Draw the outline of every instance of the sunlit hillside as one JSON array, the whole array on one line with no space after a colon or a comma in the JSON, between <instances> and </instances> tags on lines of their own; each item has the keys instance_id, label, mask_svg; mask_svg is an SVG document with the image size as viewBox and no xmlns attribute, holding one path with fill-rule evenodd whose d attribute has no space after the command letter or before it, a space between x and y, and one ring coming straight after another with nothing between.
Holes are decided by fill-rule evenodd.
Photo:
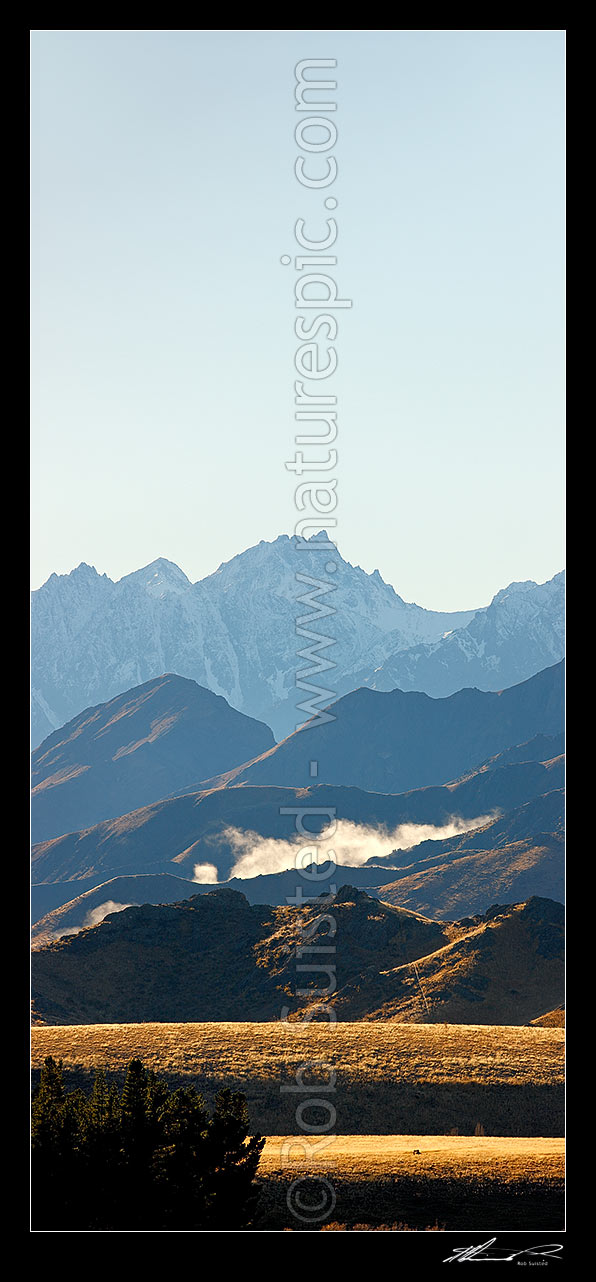
<instances>
[{"instance_id":1,"label":"sunlit hillside","mask_svg":"<svg viewBox=\"0 0 596 1282\"><path fill-rule=\"evenodd\" d=\"M338 1134L387 1134L412 1133L473 1135L480 1125L488 1136L557 1136L563 1134L563 1031L557 1028L451 1025L421 1025L375 1022L340 1024L284 1024L278 1023L238 1023L99 1025L37 1027L32 1030L33 1068L38 1071L46 1055L63 1060L65 1071L74 1084L85 1084L92 1069L101 1066L119 1075L131 1057L139 1056L148 1067L179 1085L193 1081L210 1100L222 1085L245 1091L254 1128L266 1134L290 1134L295 1128L296 1094L279 1089L295 1082L298 1068L322 1061L302 1074L306 1088L329 1079L329 1067L337 1073L333 1101L337 1111Z\"/></svg>"}]
</instances>

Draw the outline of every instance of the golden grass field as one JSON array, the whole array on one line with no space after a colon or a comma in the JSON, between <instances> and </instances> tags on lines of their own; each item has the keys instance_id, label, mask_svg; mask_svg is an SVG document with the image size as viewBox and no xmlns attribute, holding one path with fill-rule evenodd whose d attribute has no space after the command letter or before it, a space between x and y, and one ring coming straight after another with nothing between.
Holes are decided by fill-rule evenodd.
<instances>
[{"instance_id":1,"label":"golden grass field","mask_svg":"<svg viewBox=\"0 0 596 1282\"><path fill-rule=\"evenodd\" d=\"M257 1229L373 1229L426 1230L533 1228L548 1231L562 1228L564 1215L564 1148L562 1139L425 1135L267 1136L259 1168L261 1197ZM327 1213L323 1223L308 1224L287 1211L293 1203L291 1189L298 1184L302 1200L318 1206L323 1198Z\"/></svg>"},{"instance_id":2,"label":"golden grass field","mask_svg":"<svg viewBox=\"0 0 596 1282\"><path fill-rule=\"evenodd\" d=\"M92 1069L101 1067L121 1078L128 1061L135 1056L173 1085L193 1082L209 1102L223 1085L245 1092L252 1129L267 1137L258 1173L261 1192L256 1230L273 1231L336 1228L467 1229L560 1228L563 1221L563 1029L544 1027L397 1024L367 1021L362 1023L219 1023L40 1026L32 1028L32 1064L35 1078L46 1055L63 1060L68 1089L88 1083ZM327 1223L304 1224L290 1215L287 1199L291 1181L319 1174L330 1180L336 1195ZM314 1095L331 1100L337 1114L330 1136L305 1136L296 1120L296 1104ZM302 1067L305 1092L284 1091ZM333 1093L323 1091L332 1070L336 1074Z\"/></svg>"},{"instance_id":3,"label":"golden grass field","mask_svg":"<svg viewBox=\"0 0 596 1282\"><path fill-rule=\"evenodd\" d=\"M396 1081L410 1083L552 1086L563 1082L564 1033L562 1029L493 1025L406 1025L376 1021L332 1024L231 1023L173 1024L168 1023L41 1026L32 1028L32 1066L39 1067L47 1054L63 1060L65 1069L87 1069L99 1066L119 1072L132 1057L139 1056L148 1067L167 1076L210 1078L226 1083L289 1079L306 1059L322 1059L337 1069L343 1083Z\"/></svg>"},{"instance_id":4,"label":"golden grass field","mask_svg":"<svg viewBox=\"0 0 596 1282\"><path fill-rule=\"evenodd\" d=\"M513 1026L417 1025L366 1021L361 1023L218 1023L39 1026L32 1029L32 1063L37 1072L47 1054L61 1060L72 1085L84 1085L93 1069L101 1066L119 1076L134 1056L175 1085L193 1082L211 1104L217 1090L226 1085L246 1094L252 1126L264 1135L289 1134L295 1130L295 1109L300 1096L281 1089L295 1082L300 1066L307 1089L327 1080L331 1069L336 1075L334 1102L337 1112L337 1133L354 1135L415 1133L473 1135L479 1127L492 1136L559 1136L563 1134L563 1029Z\"/></svg>"},{"instance_id":5,"label":"golden grass field","mask_svg":"<svg viewBox=\"0 0 596 1282\"><path fill-rule=\"evenodd\" d=\"M522 1179L562 1178L564 1171L564 1140L560 1138L531 1138L409 1135L389 1136L331 1136L326 1147L322 1147L320 1137L294 1136L267 1136L259 1169L262 1176L295 1178L303 1170L314 1169L332 1172L331 1178L365 1181L416 1175L434 1179L447 1177L487 1179L496 1179L506 1182Z\"/></svg>"},{"instance_id":6,"label":"golden grass field","mask_svg":"<svg viewBox=\"0 0 596 1282\"><path fill-rule=\"evenodd\" d=\"M261 1199L257 1228L290 1229L321 1228L426 1230L531 1228L553 1230L563 1227L564 1151L563 1139L424 1135L267 1136L259 1168ZM297 1184L303 1199L317 1206L323 1196L328 1213L323 1223L310 1226L288 1212L288 1198Z\"/></svg>"}]
</instances>

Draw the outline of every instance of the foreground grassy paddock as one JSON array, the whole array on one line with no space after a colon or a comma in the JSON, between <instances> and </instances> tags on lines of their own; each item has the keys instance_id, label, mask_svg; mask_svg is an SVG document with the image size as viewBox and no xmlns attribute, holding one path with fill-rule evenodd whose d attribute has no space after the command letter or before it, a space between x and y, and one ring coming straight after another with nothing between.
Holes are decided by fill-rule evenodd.
<instances>
[{"instance_id":1,"label":"foreground grassy paddock","mask_svg":"<svg viewBox=\"0 0 596 1282\"><path fill-rule=\"evenodd\" d=\"M330 1136L328 1146L323 1148L320 1137L296 1135L267 1137L259 1168L261 1175L295 1177L304 1171L315 1169L323 1173L333 1168L335 1178L360 1180L410 1176L478 1178L495 1178L507 1182L522 1178L531 1179L562 1178L564 1173L564 1140L560 1138L535 1138L408 1135L387 1135Z\"/></svg>"},{"instance_id":2,"label":"foreground grassy paddock","mask_svg":"<svg viewBox=\"0 0 596 1282\"><path fill-rule=\"evenodd\" d=\"M32 1029L32 1064L35 1078L46 1055L62 1060L71 1085L84 1084L96 1066L120 1076L127 1062L135 1056L173 1083L194 1082L210 1100L224 1084L246 1092L253 1128L271 1136L294 1133L296 1103L307 1097L311 1086L327 1081L330 1067L337 1073L332 1100L337 1111L336 1132L351 1135L393 1135L415 1131L421 1135L451 1134L472 1135L479 1124L491 1136L560 1136L563 1132L563 1030L556 1028L489 1026L387 1024L380 1022L287 1025L270 1023L236 1023L39 1026ZM296 1083L296 1072L306 1064L311 1066L302 1073L306 1094L285 1092L280 1088Z\"/></svg>"},{"instance_id":3,"label":"foreground grassy paddock","mask_svg":"<svg viewBox=\"0 0 596 1282\"><path fill-rule=\"evenodd\" d=\"M267 1231L324 1229L325 1221L348 1228L391 1226L412 1229L560 1229L563 1224L563 1191L564 1155L562 1139L431 1136L427 1135L365 1136L330 1136L325 1147L320 1137L296 1136L268 1136L259 1167L261 1198L256 1228ZM288 1206L288 1192L295 1181L301 1181L298 1186L302 1204L316 1206L323 1200L329 1212L322 1224L297 1217Z\"/></svg>"}]
</instances>

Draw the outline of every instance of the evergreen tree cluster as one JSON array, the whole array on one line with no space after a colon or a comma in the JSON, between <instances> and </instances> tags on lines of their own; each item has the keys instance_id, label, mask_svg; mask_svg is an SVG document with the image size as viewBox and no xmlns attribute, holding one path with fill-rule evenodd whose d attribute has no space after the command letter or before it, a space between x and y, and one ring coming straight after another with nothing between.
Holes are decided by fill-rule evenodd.
<instances>
[{"instance_id":1,"label":"evergreen tree cluster","mask_svg":"<svg viewBox=\"0 0 596 1282\"><path fill-rule=\"evenodd\" d=\"M121 1093L100 1069L94 1076L91 1092L65 1090L61 1063L47 1057L32 1105L32 1226L34 1230L238 1230L249 1225L256 1201L255 1177L264 1141L260 1136L249 1137L249 1119L244 1095L226 1089L219 1093L210 1116L202 1097L192 1086L173 1090L137 1059L130 1061Z\"/></svg>"}]
</instances>

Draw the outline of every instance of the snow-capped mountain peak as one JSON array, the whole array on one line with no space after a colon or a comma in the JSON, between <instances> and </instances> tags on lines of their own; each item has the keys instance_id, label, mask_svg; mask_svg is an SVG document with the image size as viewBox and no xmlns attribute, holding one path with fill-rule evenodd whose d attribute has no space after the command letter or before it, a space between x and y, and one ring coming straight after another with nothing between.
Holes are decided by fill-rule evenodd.
<instances>
[{"instance_id":1,"label":"snow-capped mountain peak","mask_svg":"<svg viewBox=\"0 0 596 1282\"><path fill-rule=\"evenodd\" d=\"M541 585L532 580L513 582L496 593L491 602L491 606L499 605L506 600L532 593L540 592L545 596L556 592L565 585L565 572L561 571L552 578Z\"/></svg>"},{"instance_id":2,"label":"snow-capped mountain peak","mask_svg":"<svg viewBox=\"0 0 596 1282\"><path fill-rule=\"evenodd\" d=\"M192 585L185 573L174 563L164 558L158 558L146 566L124 577L118 581L118 586L127 585L135 585L142 588L151 596L163 597L169 593L182 593L187 591Z\"/></svg>"},{"instance_id":3,"label":"snow-capped mountain peak","mask_svg":"<svg viewBox=\"0 0 596 1282\"><path fill-rule=\"evenodd\" d=\"M533 581L515 582L496 593L488 607L478 611L465 626L451 630L436 642L414 647L391 656L370 676L363 675L363 681L376 689L422 690L436 697L445 697L466 686L475 686L482 690L498 690L524 681L539 671L560 661L564 654L564 602L565 576L563 570L546 583L538 584Z\"/></svg>"},{"instance_id":4,"label":"snow-capped mountain peak","mask_svg":"<svg viewBox=\"0 0 596 1282\"><path fill-rule=\"evenodd\" d=\"M510 584L484 610L452 613L434 612L404 601L376 570L371 574L345 560L336 548L326 552L327 534L323 530L306 541L284 534L270 542L262 541L220 565L217 570L194 585L177 565L163 557L115 582L83 563L69 575L53 575L32 597L33 745L78 713L168 671L190 679L224 697L235 708L269 724L278 738L290 733L316 711L304 707L314 686L320 708L349 690L368 683L387 689L397 686L440 694L472 684L492 690L521 680L562 657L563 576L557 576L548 584ZM327 585L315 600L324 603L326 611L318 616L312 598L312 582ZM329 641L320 649L313 642L313 634Z\"/></svg>"}]
</instances>

